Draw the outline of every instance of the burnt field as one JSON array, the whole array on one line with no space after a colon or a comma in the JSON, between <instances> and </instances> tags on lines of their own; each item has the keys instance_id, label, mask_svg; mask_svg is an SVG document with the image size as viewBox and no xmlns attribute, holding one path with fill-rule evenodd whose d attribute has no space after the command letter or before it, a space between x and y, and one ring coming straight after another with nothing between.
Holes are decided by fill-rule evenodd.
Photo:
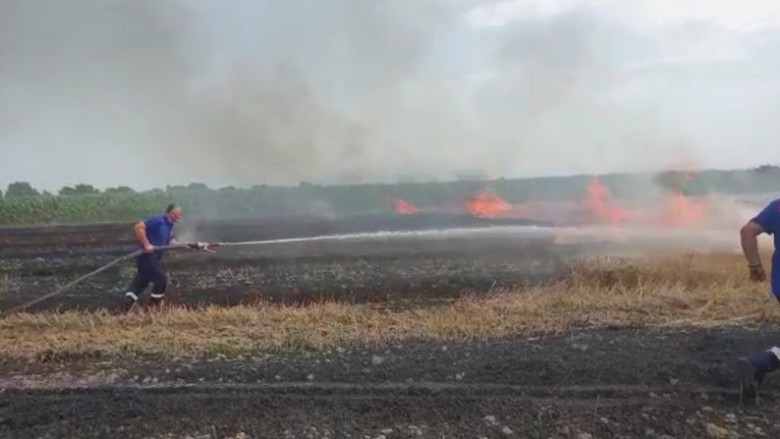
<instances>
[{"instance_id":1,"label":"burnt field","mask_svg":"<svg viewBox=\"0 0 780 439\"><path fill-rule=\"evenodd\" d=\"M327 438L342 437L459 438L485 437L574 438L619 437L689 438L776 437L780 430L776 415L780 402L776 377L769 378L759 404L741 400L733 382L731 360L748 349L760 349L773 341L772 333L745 329L650 331L623 329L608 331L579 331L557 336L439 342L413 341L389 344L349 345L325 352L278 353L243 357L216 355L202 359L124 358L61 359L28 366L6 364L0 383L0 435L10 438L197 438Z\"/></svg>"},{"instance_id":2,"label":"burnt field","mask_svg":"<svg viewBox=\"0 0 780 439\"><path fill-rule=\"evenodd\" d=\"M523 220L493 220L439 214L320 220L300 219L182 223L183 240L236 242L333 235L328 239L284 241L253 246L217 248L215 253L178 250L165 257L171 281L169 310L118 315L111 312L133 272L131 263L123 264L21 314L0 319L0 438L110 438L398 438L430 437L629 438L776 437L780 432L778 379L772 376L762 389L760 404L740 399L732 373L734 360L750 351L769 347L780 335L775 325L780 309L766 299L765 285L748 284L739 253L719 252L582 262L586 256L657 247L661 238L689 247L670 231L639 241L614 233L583 241ZM0 229L0 310L31 300L134 249L130 224ZM340 237L334 235L376 232L384 234Z\"/></svg>"},{"instance_id":3,"label":"burnt field","mask_svg":"<svg viewBox=\"0 0 780 439\"><path fill-rule=\"evenodd\" d=\"M389 294L396 299L432 299L453 297L467 290L484 291L498 287L528 284L560 274L564 268L563 257L576 248L553 248L550 233L531 233L514 239L486 234L475 239L467 231L474 227L527 226L534 224L523 220L490 220L458 215L389 215L358 217L342 220L287 219L248 221L217 221L183 224L180 233L183 237L212 242L231 242L316 237L331 237L323 240L280 242L242 247L223 247L212 253L183 250L169 251L165 260L170 279L169 302L176 304L208 304L231 305L262 300L301 302L335 299L359 302L385 300ZM7 228L0 231L0 309L7 309L52 291L61 285L136 249L131 224L103 224L82 226ZM133 276L133 261L113 268L32 309L95 309L114 306ZM435 231L455 228L443 234ZM370 232L383 232L374 237Z\"/></svg>"}]
</instances>

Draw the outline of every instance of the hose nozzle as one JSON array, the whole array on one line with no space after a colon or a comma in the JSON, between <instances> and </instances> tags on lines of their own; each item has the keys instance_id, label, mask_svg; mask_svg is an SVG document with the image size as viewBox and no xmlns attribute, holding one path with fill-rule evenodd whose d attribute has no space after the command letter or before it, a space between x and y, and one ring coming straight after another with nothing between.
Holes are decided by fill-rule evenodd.
<instances>
[{"instance_id":1,"label":"hose nozzle","mask_svg":"<svg viewBox=\"0 0 780 439\"><path fill-rule=\"evenodd\" d=\"M194 243L190 243L189 242L188 247L192 249L204 251L214 253L214 251L210 249L210 244L205 242L196 242Z\"/></svg>"}]
</instances>

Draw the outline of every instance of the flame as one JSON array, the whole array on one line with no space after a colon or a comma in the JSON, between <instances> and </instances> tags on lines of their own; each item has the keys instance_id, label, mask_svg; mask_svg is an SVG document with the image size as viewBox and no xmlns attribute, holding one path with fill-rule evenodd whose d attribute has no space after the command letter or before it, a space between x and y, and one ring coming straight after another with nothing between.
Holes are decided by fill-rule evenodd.
<instances>
[{"instance_id":1,"label":"flame","mask_svg":"<svg viewBox=\"0 0 780 439\"><path fill-rule=\"evenodd\" d=\"M683 193L683 189L701 172L692 167L694 166L678 166L677 171L672 171L672 175L675 176L675 187L670 194L665 195L663 202L662 213L662 225L669 227L679 228L683 228L701 225L705 220L710 211L710 206L707 199L698 200Z\"/></svg>"},{"instance_id":2,"label":"flame","mask_svg":"<svg viewBox=\"0 0 780 439\"><path fill-rule=\"evenodd\" d=\"M397 213L402 214L413 214L419 211L419 209L417 206L402 199L394 199L395 208Z\"/></svg>"},{"instance_id":3,"label":"flame","mask_svg":"<svg viewBox=\"0 0 780 439\"><path fill-rule=\"evenodd\" d=\"M709 203L705 200L697 201L683 195L681 190L677 189L672 195L666 197L664 208L664 224L671 227L682 228L696 226L703 223L709 211Z\"/></svg>"},{"instance_id":4,"label":"flame","mask_svg":"<svg viewBox=\"0 0 780 439\"><path fill-rule=\"evenodd\" d=\"M628 211L617 207L612 204L612 198L611 193L607 187L602 184L596 175L592 175L587 191L587 206L589 211L596 217L601 220L606 221L613 225L617 225L628 218Z\"/></svg>"},{"instance_id":5,"label":"flame","mask_svg":"<svg viewBox=\"0 0 780 439\"><path fill-rule=\"evenodd\" d=\"M713 210L708 199L685 195L683 188L691 179L695 178L696 171L687 170L677 171L680 178L677 183L678 188L652 203L633 206L631 211L616 201L608 187L601 182L598 175L591 176L583 202L586 216L574 222L581 225L598 224L611 226L605 230L599 228L598 239L625 241L629 238L628 231L625 227L631 225L645 225L657 227L682 228L701 226ZM487 189L483 189L465 200L465 208L472 215L485 218L508 217L547 220L552 216L572 220L577 213L570 211L562 216L560 209L567 210L576 206L577 202L573 200L562 202L528 201L512 205ZM591 232L585 235L575 233L554 231L553 241L559 244L583 242L589 239L596 239ZM397 214L413 214L420 211L417 205L398 198L389 198L393 201ZM452 193L460 199L456 203L463 203L462 198Z\"/></svg>"},{"instance_id":6,"label":"flame","mask_svg":"<svg viewBox=\"0 0 780 439\"><path fill-rule=\"evenodd\" d=\"M483 191L478 194L473 198L466 201L466 208L471 214L482 217L494 217L498 215L502 212L508 211L512 209L512 205L508 203L496 195L488 193L484 188Z\"/></svg>"}]
</instances>

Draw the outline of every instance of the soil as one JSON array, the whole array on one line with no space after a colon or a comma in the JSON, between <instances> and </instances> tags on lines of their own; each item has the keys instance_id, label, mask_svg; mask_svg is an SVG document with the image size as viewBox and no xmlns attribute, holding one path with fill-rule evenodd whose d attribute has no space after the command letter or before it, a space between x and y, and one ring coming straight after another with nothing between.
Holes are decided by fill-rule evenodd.
<instances>
[{"instance_id":1,"label":"soil","mask_svg":"<svg viewBox=\"0 0 780 439\"><path fill-rule=\"evenodd\" d=\"M557 336L471 342L434 343L421 341L382 346L348 346L324 353L267 354L251 358L215 358L169 361L153 358L113 360L93 358L48 359L35 364L3 364L0 400L0 437L158 438L165 437L360 437L559 437L563 438L610 437L696 438L709 437L776 437L780 432L780 422L775 415L780 405L777 377L771 376L763 384L760 401L741 401L732 374L733 360L751 350L765 348L780 335L779 328L657 331L621 328L610 331L575 331Z\"/></svg>"},{"instance_id":2,"label":"soil","mask_svg":"<svg viewBox=\"0 0 780 439\"><path fill-rule=\"evenodd\" d=\"M733 438L780 436L778 379L772 375L762 386L759 402L741 400L732 373L734 360L754 350L770 347L780 336L780 328L658 329L640 327L592 330L585 322L563 334L507 339L439 342L408 340L391 345L343 346L330 352L301 351L232 358L221 356L193 359L70 357L42 356L36 363L21 362L0 354L0 438L387 438ZM217 253L173 252L167 256L172 300L184 303L207 302L228 304L261 298L277 300L315 300L335 294L352 301L385 300L388 293L419 303L459 295L465 288L480 293L500 285L516 285L563 276L570 261L593 248L577 244L557 245L548 237L521 239L450 237L446 239L384 239L287 244L249 248L220 248ZM103 225L86 227L0 229L0 309L29 300L124 253L132 241L125 226ZM74 291L41 304L35 311L56 306L88 308L110 305L132 273L132 266L122 266L82 285ZM237 241L295 236L292 220L273 233L270 226L213 225L212 239Z\"/></svg>"}]
</instances>

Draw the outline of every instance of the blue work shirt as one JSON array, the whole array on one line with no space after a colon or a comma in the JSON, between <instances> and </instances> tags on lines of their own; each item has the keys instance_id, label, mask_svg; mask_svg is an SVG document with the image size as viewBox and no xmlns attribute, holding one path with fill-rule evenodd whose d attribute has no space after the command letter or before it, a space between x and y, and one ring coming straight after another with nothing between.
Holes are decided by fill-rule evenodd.
<instances>
[{"instance_id":1,"label":"blue work shirt","mask_svg":"<svg viewBox=\"0 0 780 439\"><path fill-rule=\"evenodd\" d=\"M770 285L772 294L780 300L780 253L777 251L780 246L780 234L775 233L780 229L780 199L775 199L768 204L758 215L754 217L751 221L759 225L768 235L773 235L774 245L774 251L771 260L771 264Z\"/></svg>"},{"instance_id":2,"label":"blue work shirt","mask_svg":"<svg viewBox=\"0 0 780 439\"><path fill-rule=\"evenodd\" d=\"M159 215L143 219L146 229L146 236L150 243L155 247L169 245L173 236L174 224L168 219L167 215ZM160 255L163 252L159 252Z\"/></svg>"}]
</instances>

